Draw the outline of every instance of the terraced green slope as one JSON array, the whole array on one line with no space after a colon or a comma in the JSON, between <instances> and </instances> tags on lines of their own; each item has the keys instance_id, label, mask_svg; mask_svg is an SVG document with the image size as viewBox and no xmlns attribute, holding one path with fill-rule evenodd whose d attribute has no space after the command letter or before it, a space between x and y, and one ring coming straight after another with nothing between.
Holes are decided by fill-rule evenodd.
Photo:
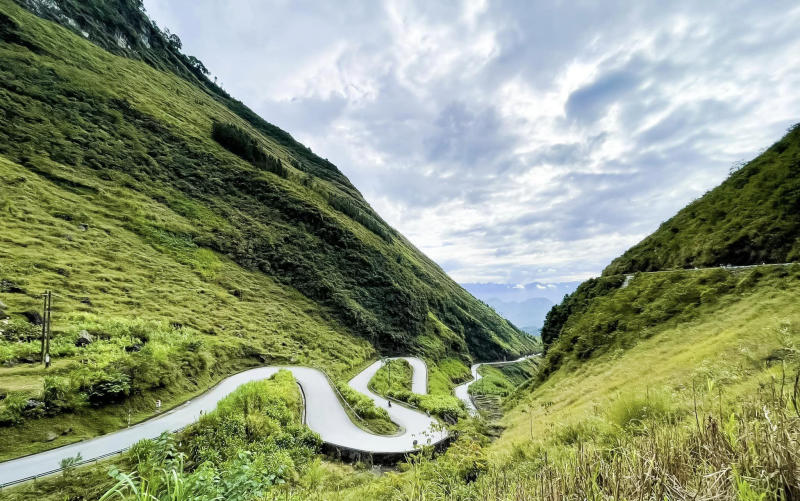
<instances>
[{"instance_id":1,"label":"terraced green slope","mask_svg":"<svg viewBox=\"0 0 800 501\"><path fill-rule=\"evenodd\" d=\"M0 326L0 394L0 436L14 436L0 447L0 457L70 441L123 425L130 411L134 420L152 413L154 398L176 403L232 371L268 361L323 365L336 375L348 374L378 353L420 353L431 358L490 359L529 351L530 339L465 291L377 215L338 169L234 101L195 71L186 71L185 58L151 30L149 43L154 52L140 58L112 54L79 35L87 21L101 31L106 10L144 16L134 2L59 2L63 23L77 22L77 33L38 17L10 1L0 0L0 255L0 310L11 318ZM44 289L55 291L52 350L55 366L46 372L38 364L38 327L32 324ZM215 123L235 131L233 139L211 134ZM85 329L92 343L80 348L75 343ZM109 42L101 33L91 31L92 40ZM76 5L84 9L82 16L69 17Z\"/></svg>"}]
</instances>

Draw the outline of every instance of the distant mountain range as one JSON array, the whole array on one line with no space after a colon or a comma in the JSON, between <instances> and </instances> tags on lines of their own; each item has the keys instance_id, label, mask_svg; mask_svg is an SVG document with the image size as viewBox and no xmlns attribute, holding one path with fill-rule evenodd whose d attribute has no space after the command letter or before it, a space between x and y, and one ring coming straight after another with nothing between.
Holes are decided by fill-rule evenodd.
<instances>
[{"instance_id":1,"label":"distant mountain range","mask_svg":"<svg viewBox=\"0 0 800 501\"><path fill-rule=\"evenodd\" d=\"M572 293L581 282L543 283L536 282L527 284L467 283L461 285L474 296L480 299L493 308L504 317L529 334L538 335L548 311L566 295Z\"/></svg>"}]
</instances>

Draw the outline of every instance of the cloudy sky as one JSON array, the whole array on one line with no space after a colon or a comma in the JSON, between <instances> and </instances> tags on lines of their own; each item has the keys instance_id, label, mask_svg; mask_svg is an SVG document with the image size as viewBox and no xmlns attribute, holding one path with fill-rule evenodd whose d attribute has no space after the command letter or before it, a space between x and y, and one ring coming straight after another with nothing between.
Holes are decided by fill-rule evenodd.
<instances>
[{"instance_id":1,"label":"cloudy sky","mask_svg":"<svg viewBox=\"0 0 800 501\"><path fill-rule=\"evenodd\" d=\"M800 115L800 6L795 1L671 1L471 1L144 0L150 16L182 37L185 52L200 58L230 93L340 167L382 216L461 282L521 283L570 281L597 275L610 260L649 233L687 203L723 180L734 163L750 158L779 138Z\"/></svg>"}]
</instances>

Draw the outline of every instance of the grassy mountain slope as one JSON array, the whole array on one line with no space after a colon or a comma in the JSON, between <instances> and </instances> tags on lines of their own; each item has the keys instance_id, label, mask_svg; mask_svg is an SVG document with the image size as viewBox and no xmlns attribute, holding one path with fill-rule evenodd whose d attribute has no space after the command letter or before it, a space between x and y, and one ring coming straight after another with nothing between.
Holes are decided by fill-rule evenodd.
<instances>
[{"instance_id":1,"label":"grassy mountain slope","mask_svg":"<svg viewBox=\"0 0 800 501\"><path fill-rule=\"evenodd\" d=\"M680 211L652 234L613 261L604 271L603 276L643 271L715 266L722 264L739 265L791 262L800 259L800 127L795 126L780 140L756 158L731 174L726 181Z\"/></svg>"},{"instance_id":2,"label":"grassy mountain slope","mask_svg":"<svg viewBox=\"0 0 800 501\"><path fill-rule=\"evenodd\" d=\"M619 277L602 277L594 282L602 286L580 289L564 302L574 307L563 323L558 336L548 348L539 377L540 382L561 367L567 372L578 370L584 361L608 353L622 353L646 339L661 336L667 331L673 332L681 326L697 319L714 319L724 325L727 320L722 312L737 305L744 308L757 296L768 292L776 296L800 293L800 264L787 265L769 265L743 269L710 269L667 272L637 273L624 288Z\"/></svg>"},{"instance_id":3,"label":"grassy mountain slope","mask_svg":"<svg viewBox=\"0 0 800 501\"><path fill-rule=\"evenodd\" d=\"M338 169L228 97L196 71L187 72L174 46L157 52L160 31L150 31L153 53L113 55L83 37L84 28L97 43L115 39L115 25L101 22L109 12L145 16L129 2L31 2L36 5L60 5L63 23L78 22L78 34L34 15L8 0L0 0L0 185L0 317L11 316L0 327L0 419L0 456L8 457L102 433L152 414L155 398L169 405L195 394L230 372L261 363L323 364L335 376L345 377L378 353L419 353L433 358L490 359L528 352L530 339L458 286L437 266L379 218ZM52 368L46 371L38 365L40 293L54 290ZM211 136L216 123L235 131L234 144ZM75 346L84 329L94 340L87 347Z\"/></svg>"},{"instance_id":4,"label":"grassy mountain slope","mask_svg":"<svg viewBox=\"0 0 800 501\"><path fill-rule=\"evenodd\" d=\"M692 312L645 328L650 318L642 318L641 337L625 349L631 333L617 336L608 348L585 361L571 360L539 384L518 393L515 406L502 422L508 429L490 449L496 463L484 480L484 496L535 493L554 485L553 491L583 497L598 495L651 499L692 497L730 499L788 499L800 494L800 470L797 466L798 450L792 443L800 436L800 419L796 409L799 394L796 382L800 367L800 265L767 271L745 291L732 289L730 294L721 294L716 306L685 307ZM637 288L646 298L646 287L663 287L662 277L639 275L620 293ZM752 280L754 271L732 274L737 281ZM667 298L678 289L666 287ZM593 305L595 315L604 307Z\"/></svg>"},{"instance_id":5,"label":"grassy mountain slope","mask_svg":"<svg viewBox=\"0 0 800 501\"><path fill-rule=\"evenodd\" d=\"M188 219L189 228L170 228L151 221L124 221L146 239L161 232L227 256L246 269L259 270L296 289L335 314L355 332L386 351L410 351L416 337L426 332L430 312L459 335L457 351L469 347L478 357L525 350L525 337L462 289L378 217L341 173L331 165L262 123L244 121L232 104L183 78L157 71L138 61L113 56L61 28L39 20L6 2L2 19L4 38L3 109L8 125L0 139L0 154L63 185L75 184L59 174L67 171L84 180L101 179L134 189ZM265 154L281 163L284 175L276 175L229 152L210 137L213 121L234 125L244 132Z\"/></svg>"},{"instance_id":6,"label":"grassy mountain slope","mask_svg":"<svg viewBox=\"0 0 800 501\"><path fill-rule=\"evenodd\" d=\"M0 437L5 436L0 455L8 457L29 450L33 443L41 447L59 445L125 425L129 408L134 421L147 417L154 411L152 401L159 398L167 405L179 402L239 368L265 363L298 363L323 366L333 374L348 374L376 353L372 345L352 333L308 298L262 273L244 269L223 255L164 235L160 242L148 241L119 223L119 214L156 217L177 227L190 227L185 219L130 189L120 188L109 182L82 181L97 191L91 198L60 186L21 166L0 158L0 205L4 213L0 247L0 296L12 317L8 324L0 325L0 391L8 395L0 406L0 419L7 425L24 420L24 426L0 426ZM37 293L47 288L53 289L53 367L47 371L37 363L40 351L39 328L17 314L42 309ZM43 390L45 382L62 386L65 393L87 393L90 401L49 400ZM20 409L30 397L43 400L49 408L34 412ZM80 348L74 344L83 329L95 339L88 347ZM119 392L101 391L112 384L123 385ZM49 432L59 436L47 443Z\"/></svg>"}]
</instances>

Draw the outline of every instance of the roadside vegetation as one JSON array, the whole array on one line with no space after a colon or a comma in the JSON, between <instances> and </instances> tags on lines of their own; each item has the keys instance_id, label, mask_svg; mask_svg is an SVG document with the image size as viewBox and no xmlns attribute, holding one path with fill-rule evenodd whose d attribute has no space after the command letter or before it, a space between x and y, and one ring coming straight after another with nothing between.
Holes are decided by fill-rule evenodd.
<instances>
[{"instance_id":1,"label":"roadside vegetation","mask_svg":"<svg viewBox=\"0 0 800 501\"><path fill-rule=\"evenodd\" d=\"M374 433L385 435L390 435L398 432L399 428L390 418L387 410L377 406L373 400L367 396L353 389L345 382L340 382L336 384L340 394L345 400L344 406L346 411L350 416L354 423Z\"/></svg>"},{"instance_id":2,"label":"roadside vegetation","mask_svg":"<svg viewBox=\"0 0 800 501\"><path fill-rule=\"evenodd\" d=\"M280 371L268 380L246 383L219 402L217 408L186 429L175 435L165 434L153 440L143 440L112 462L83 471L79 471L10 489L3 493L7 499L28 499L32 496L42 499L63 499L64 494L73 499L135 499L180 500L218 499L243 500L255 499L296 483L316 463L321 444L319 437L302 424L302 400L299 388L289 371Z\"/></svg>"},{"instance_id":3,"label":"roadside vegetation","mask_svg":"<svg viewBox=\"0 0 800 501\"><path fill-rule=\"evenodd\" d=\"M390 360L378 370L369 383L369 388L380 395L404 402L440 419L446 423L453 424L466 416L464 404L453 393L454 386L469 374L469 370L460 360L449 358L437 362L427 361L429 371L428 388L428 394L424 395L413 393L411 389L412 385L412 367L404 360ZM389 375L391 367L391 382Z\"/></svg>"}]
</instances>

